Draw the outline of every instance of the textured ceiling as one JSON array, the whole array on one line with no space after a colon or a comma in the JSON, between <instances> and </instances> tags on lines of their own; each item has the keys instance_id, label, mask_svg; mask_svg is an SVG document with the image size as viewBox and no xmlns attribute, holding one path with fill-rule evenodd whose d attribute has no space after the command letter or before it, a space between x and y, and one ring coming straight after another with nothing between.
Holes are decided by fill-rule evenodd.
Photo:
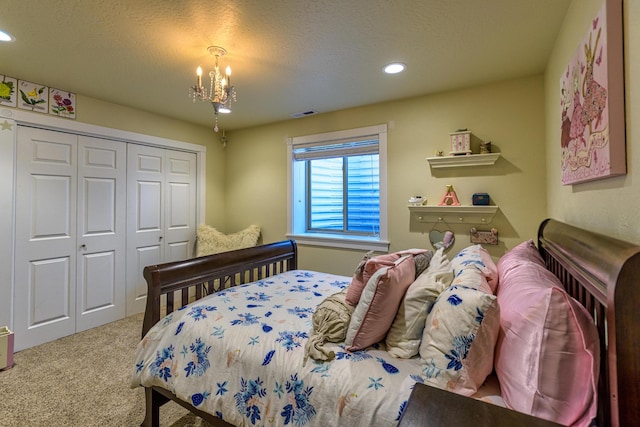
<instances>
[{"instance_id":1,"label":"textured ceiling","mask_svg":"<svg viewBox=\"0 0 640 427\"><path fill-rule=\"evenodd\" d=\"M195 82L195 70L200 64L207 73L213 66L213 59L206 50L209 45L222 45L229 53L220 60L221 66L231 65L238 98L231 115L221 115L221 126L229 130L289 119L292 113L316 109L319 113L542 73L570 0L158 0L3 0L0 27L16 37L15 43L0 44L0 73L123 105L208 126L213 125L212 107L201 102L194 103L188 97L188 87ZM391 61L403 61L409 68L401 75L383 75L381 67Z\"/></svg>"}]
</instances>

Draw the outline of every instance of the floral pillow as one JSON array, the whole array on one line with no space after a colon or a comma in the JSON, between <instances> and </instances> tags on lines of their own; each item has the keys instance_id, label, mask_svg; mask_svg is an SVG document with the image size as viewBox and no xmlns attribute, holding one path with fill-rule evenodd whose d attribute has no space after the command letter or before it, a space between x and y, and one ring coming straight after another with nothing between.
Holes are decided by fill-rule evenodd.
<instances>
[{"instance_id":1,"label":"floral pillow","mask_svg":"<svg viewBox=\"0 0 640 427\"><path fill-rule=\"evenodd\" d=\"M386 337L387 350L392 356L400 358L410 358L418 354L428 312L440 293L449 286L453 278L453 272L451 264L441 247L433 256L426 270L418 276L408 289L399 308L393 323Z\"/></svg>"},{"instance_id":2,"label":"floral pillow","mask_svg":"<svg viewBox=\"0 0 640 427\"><path fill-rule=\"evenodd\" d=\"M498 268L487 251L480 244L470 246L460 251L451 261L453 267L454 277L453 285L462 285L482 290L488 293L495 294L498 283Z\"/></svg>"},{"instance_id":3,"label":"floral pillow","mask_svg":"<svg viewBox=\"0 0 640 427\"><path fill-rule=\"evenodd\" d=\"M428 365L424 372L428 373L426 382L438 387L468 396L474 394L493 370L494 350L498 335L500 320L500 311L496 296L477 289L452 285L439 296L427 318L419 352L421 359Z\"/></svg>"}]
</instances>

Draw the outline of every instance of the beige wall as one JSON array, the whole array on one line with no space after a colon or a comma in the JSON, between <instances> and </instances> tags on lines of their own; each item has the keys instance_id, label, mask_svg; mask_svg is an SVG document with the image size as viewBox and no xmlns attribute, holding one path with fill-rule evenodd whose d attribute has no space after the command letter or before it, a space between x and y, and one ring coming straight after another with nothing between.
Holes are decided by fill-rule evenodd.
<instances>
[{"instance_id":1,"label":"beige wall","mask_svg":"<svg viewBox=\"0 0 640 427\"><path fill-rule=\"evenodd\" d=\"M253 223L263 227L263 242L271 242L286 238L286 138L290 137L387 123L388 127L388 143L389 233L392 251L413 247L430 247L427 235L434 225L411 223L406 201L413 195L425 195L431 204L437 204L444 193L446 184L453 184L461 203L471 205L471 195L476 192L488 192L500 209L492 224L500 232L500 246L488 248L495 258L524 239L535 238L538 224L546 215L545 168L544 81L540 75L468 89L324 114L231 132L226 150L226 232L233 232ZM467 127L481 140L490 140L502 156L493 167L469 167L431 171L425 159L438 150L448 151L449 132ZM300 267L350 275L363 252L305 246L300 248ZM453 253L469 244L469 225L450 225L457 237ZM207 202L208 211L214 207Z\"/></svg>"},{"instance_id":2,"label":"beige wall","mask_svg":"<svg viewBox=\"0 0 640 427\"><path fill-rule=\"evenodd\" d=\"M220 208L224 202L224 183L225 171L224 152L218 138L214 133L211 128L161 116L135 109L84 96L78 95L77 101L78 105L78 121L90 124L169 139L206 146L207 150L206 155L207 163L206 204L212 208L206 210L206 223L225 223L224 210Z\"/></svg>"},{"instance_id":3,"label":"beige wall","mask_svg":"<svg viewBox=\"0 0 640 427\"><path fill-rule=\"evenodd\" d=\"M550 216L582 227L640 244L640 226L638 218L640 211L640 183L634 180L634 167L640 163L640 151L636 147L640 142L640 128L632 125L640 123L640 91L635 87L633 77L637 78L640 67L640 2L633 0L625 0L623 4L625 89L627 173L625 176L611 178L570 186L561 186L560 163L560 121L561 115L559 95L559 84L561 75L589 28L592 20L602 4L602 0L573 0L566 16L545 73L545 93L547 172L547 200Z\"/></svg>"}]
</instances>

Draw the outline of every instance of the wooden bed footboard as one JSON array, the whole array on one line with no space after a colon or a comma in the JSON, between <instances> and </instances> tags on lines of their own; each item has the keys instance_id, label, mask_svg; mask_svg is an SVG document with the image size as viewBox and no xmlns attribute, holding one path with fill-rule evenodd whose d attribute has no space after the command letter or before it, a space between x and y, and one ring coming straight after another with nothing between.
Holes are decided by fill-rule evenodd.
<instances>
[{"instance_id":1,"label":"wooden bed footboard","mask_svg":"<svg viewBox=\"0 0 640 427\"><path fill-rule=\"evenodd\" d=\"M159 321L161 317L185 305L206 295L241 284L248 283L290 270L297 269L297 246L295 240L288 240L181 261L144 267L143 273L148 289L145 313L142 332L143 337L153 325Z\"/></svg>"},{"instance_id":2,"label":"wooden bed footboard","mask_svg":"<svg viewBox=\"0 0 640 427\"><path fill-rule=\"evenodd\" d=\"M242 284L260 280L287 271L297 269L297 246L295 241L289 240L221 253L187 260L144 267L143 274L148 286L147 299L142 331L142 337L165 315L209 294ZM181 400L168 391L158 387L146 387L145 391L146 407L143 426L152 427L159 427L159 410L162 405L172 400L188 409L195 414L217 426L229 426L229 424L211 415L198 410L188 403Z\"/></svg>"}]
</instances>

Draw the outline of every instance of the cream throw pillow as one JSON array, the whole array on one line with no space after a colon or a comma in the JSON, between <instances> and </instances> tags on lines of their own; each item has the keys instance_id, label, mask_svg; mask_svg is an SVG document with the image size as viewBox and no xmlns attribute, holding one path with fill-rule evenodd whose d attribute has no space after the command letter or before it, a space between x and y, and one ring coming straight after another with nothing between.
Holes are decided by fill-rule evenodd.
<instances>
[{"instance_id":1,"label":"cream throw pillow","mask_svg":"<svg viewBox=\"0 0 640 427\"><path fill-rule=\"evenodd\" d=\"M408 289L400 306L398 312L386 338L387 351L394 357L403 358L410 358L418 354L427 315L439 294L450 285L453 278L453 268L442 247L435 252L426 270L418 276Z\"/></svg>"},{"instance_id":2,"label":"cream throw pillow","mask_svg":"<svg viewBox=\"0 0 640 427\"><path fill-rule=\"evenodd\" d=\"M208 225L204 224L198 227L197 232L197 250L196 256L202 256L255 246L260 236L261 228L256 225L251 225L243 230L232 234L225 234Z\"/></svg>"}]
</instances>

